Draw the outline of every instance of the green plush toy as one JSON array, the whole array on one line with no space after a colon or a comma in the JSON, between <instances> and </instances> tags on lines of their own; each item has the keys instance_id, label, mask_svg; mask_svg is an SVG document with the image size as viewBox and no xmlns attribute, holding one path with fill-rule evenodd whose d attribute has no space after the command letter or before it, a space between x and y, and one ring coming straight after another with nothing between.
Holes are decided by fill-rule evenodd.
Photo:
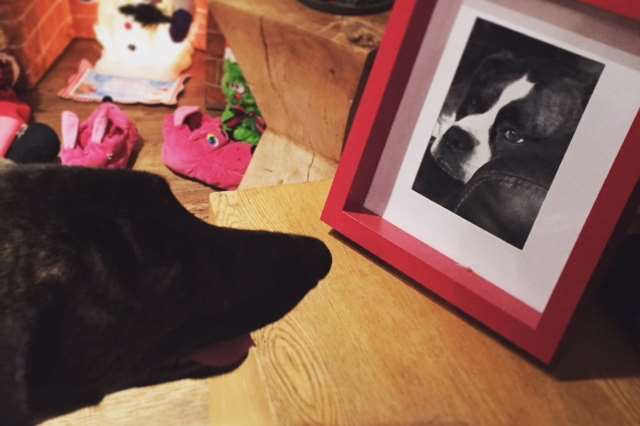
<instances>
[{"instance_id":1,"label":"green plush toy","mask_svg":"<svg viewBox=\"0 0 640 426\"><path fill-rule=\"evenodd\" d=\"M230 135L231 139L257 145L266 126L259 109L238 64L232 58L231 54L225 55L224 72L222 82L222 89L227 102L225 109L222 115L222 119L224 126L224 130Z\"/></svg>"}]
</instances>

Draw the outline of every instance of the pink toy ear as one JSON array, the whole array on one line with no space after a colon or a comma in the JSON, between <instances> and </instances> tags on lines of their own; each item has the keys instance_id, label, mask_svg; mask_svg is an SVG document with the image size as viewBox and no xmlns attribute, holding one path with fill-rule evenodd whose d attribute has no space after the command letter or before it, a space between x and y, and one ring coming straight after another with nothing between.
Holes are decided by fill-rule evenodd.
<instances>
[{"instance_id":1,"label":"pink toy ear","mask_svg":"<svg viewBox=\"0 0 640 426\"><path fill-rule=\"evenodd\" d=\"M100 144L106 132L108 121L107 113L105 109L101 109L94 121L92 129L91 138L91 142L95 144Z\"/></svg>"},{"instance_id":2,"label":"pink toy ear","mask_svg":"<svg viewBox=\"0 0 640 426\"><path fill-rule=\"evenodd\" d=\"M78 116L74 113L70 111L62 111L62 120L61 126L62 130L63 148L66 149L71 149L75 148L77 141L79 125L79 120Z\"/></svg>"},{"instance_id":3,"label":"pink toy ear","mask_svg":"<svg viewBox=\"0 0 640 426\"><path fill-rule=\"evenodd\" d=\"M177 127L184 124L188 116L195 113L200 111L200 108L197 106L183 106L176 109L174 113L174 126Z\"/></svg>"}]
</instances>

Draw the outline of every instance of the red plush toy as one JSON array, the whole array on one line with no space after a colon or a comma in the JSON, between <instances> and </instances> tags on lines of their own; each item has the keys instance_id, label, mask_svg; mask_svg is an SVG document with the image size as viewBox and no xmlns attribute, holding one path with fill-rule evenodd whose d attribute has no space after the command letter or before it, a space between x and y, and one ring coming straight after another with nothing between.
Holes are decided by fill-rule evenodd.
<instances>
[{"instance_id":1,"label":"red plush toy","mask_svg":"<svg viewBox=\"0 0 640 426\"><path fill-rule=\"evenodd\" d=\"M215 117L203 112L196 106L181 106L174 113L165 117L163 129L164 142L162 152L163 161L167 167L177 173L199 181L214 187L227 190L237 188L251 160L252 154L252 145L242 142L230 141L224 130L220 117Z\"/></svg>"}]
</instances>

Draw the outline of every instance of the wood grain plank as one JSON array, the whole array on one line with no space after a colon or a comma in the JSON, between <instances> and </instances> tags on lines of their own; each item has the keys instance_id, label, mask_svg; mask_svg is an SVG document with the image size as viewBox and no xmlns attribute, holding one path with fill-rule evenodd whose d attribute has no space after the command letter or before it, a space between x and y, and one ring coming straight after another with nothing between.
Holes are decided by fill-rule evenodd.
<instances>
[{"instance_id":1,"label":"wood grain plank","mask_svg":"<svg viewBox=\"0 0 640 426\"><path fill-rule=\"evenodd\" d=\"M268 424L293 425L327 424L336 425L571 425L639 424L640 400L640 360L636 351L620 333L611 332L611 324L597 308L582 311L578 336L569 339L556 364L550 368L543 368L515 349L404 277L333 233L318 219L329 187L328 181L211 194L212 221L216 224L248 229L265 229L306 234L322 239L332 251L334 261L331 273L296 309L278 323L255 333L256 347L248 360L260 368L253 378L243 376L245 392L238 394L224 391L241 386L238 375L230 374L223 383L211 381L211 397L226 399L215 403L221 407L252 406L251 420L262 413ZM231 414L223 408L212 414L214 424L225 424ZM267 395L270 402L254 408L252 402L257 395Z\"/></svg>"},{"instance_id":2,"label":"wood grain plank","mask_svg":"<svg viewBox=\"0 0 640 426\"><path fill-rule=\"evenodd\" d=\"M98 406L80 410L72 414L64 416L42 423L42 426L94 426L112 425L116 426L167 425L201 426L209 424L210 411L209 406L209 392L206 380L199 381L181 381L140 389L132 389L110 395Z\"/></svg>"},{"instance_id":3,"label":"wood grain plank","mask_svg":"<svg viewBox=\"0 0 640 426\"><path fill-rule=\"evenodd\" d=\"M263 374L260 370L256 357L251 356L236 370L230 374L213 378L209 380L210 415L212 420L211 425L238 426L278 426L268 394L257 391L261 389L259 385Z\"/></svg>"},{"instance_id":4,"label":"wood grain plank","mask_svg":"<svg viewBox=\"0 0 640 426\"><path fill-rule=\"evenodd\" d=\"M245 174L238 189L244 189L265 186L311 182L332 178L337 168L337 163L326 158L303 146L294 143L278 135L269 129L267 129L255 151L250 165Z\"/></svg>"}]
</instances>

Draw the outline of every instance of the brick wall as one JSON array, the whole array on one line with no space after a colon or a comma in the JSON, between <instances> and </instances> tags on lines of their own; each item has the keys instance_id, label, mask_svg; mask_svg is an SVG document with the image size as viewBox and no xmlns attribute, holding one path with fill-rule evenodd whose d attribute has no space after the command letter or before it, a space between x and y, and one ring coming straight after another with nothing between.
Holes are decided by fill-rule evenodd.
<instances>
[{"instance_id":1,"label":"brick wall","mask_svg":"<svg viewBox=\"0 0 640 426\"><path fill-rule=\"evenodd\" d=\"M23 0L0 3L0 25L5 31L9 39L9 48L16 56L22 67L26 84L30 86L34 85L46 72L72 39L74 34L69 0Z\"/></svg>"},{"instance_id":2,"label":"brick wall","mask_svg":"<svg viewBox=\"0 0 640 426\"><path fill-rule=\"evenodd\" d=\"M207 47L205 55L206 72L206 83L205 98L207 108L212 109L220 110L224 109L226 102L220 86L223 72L223 61L225 46L225 40L214 18L209 11L207 38L206 43Z\"/></svg>"},{"instance_id":3,"label":"brick wall","mask_svg":"<svg viewBox=\"0 0 640 426\"><path fill-rule=\"evenodd\" d=\"M73 21L75 36L81 38L95 38L94 30L94 26L97 16L98 0L91 1L73 0L69 0Z\"/></svg>"},{"instance_id":4,"label":"brick wall","mask_svg":"<svg viewBox=\"0 0 640 426\"><path fill-rule=\"evenodd\" d=\"M208 11L208 0L195 0L194 23L196 27L196 34L194 44L196 48L202 50L206 50L207 37L208 19L209 18Z\"/></svg>"}]
</instances>

